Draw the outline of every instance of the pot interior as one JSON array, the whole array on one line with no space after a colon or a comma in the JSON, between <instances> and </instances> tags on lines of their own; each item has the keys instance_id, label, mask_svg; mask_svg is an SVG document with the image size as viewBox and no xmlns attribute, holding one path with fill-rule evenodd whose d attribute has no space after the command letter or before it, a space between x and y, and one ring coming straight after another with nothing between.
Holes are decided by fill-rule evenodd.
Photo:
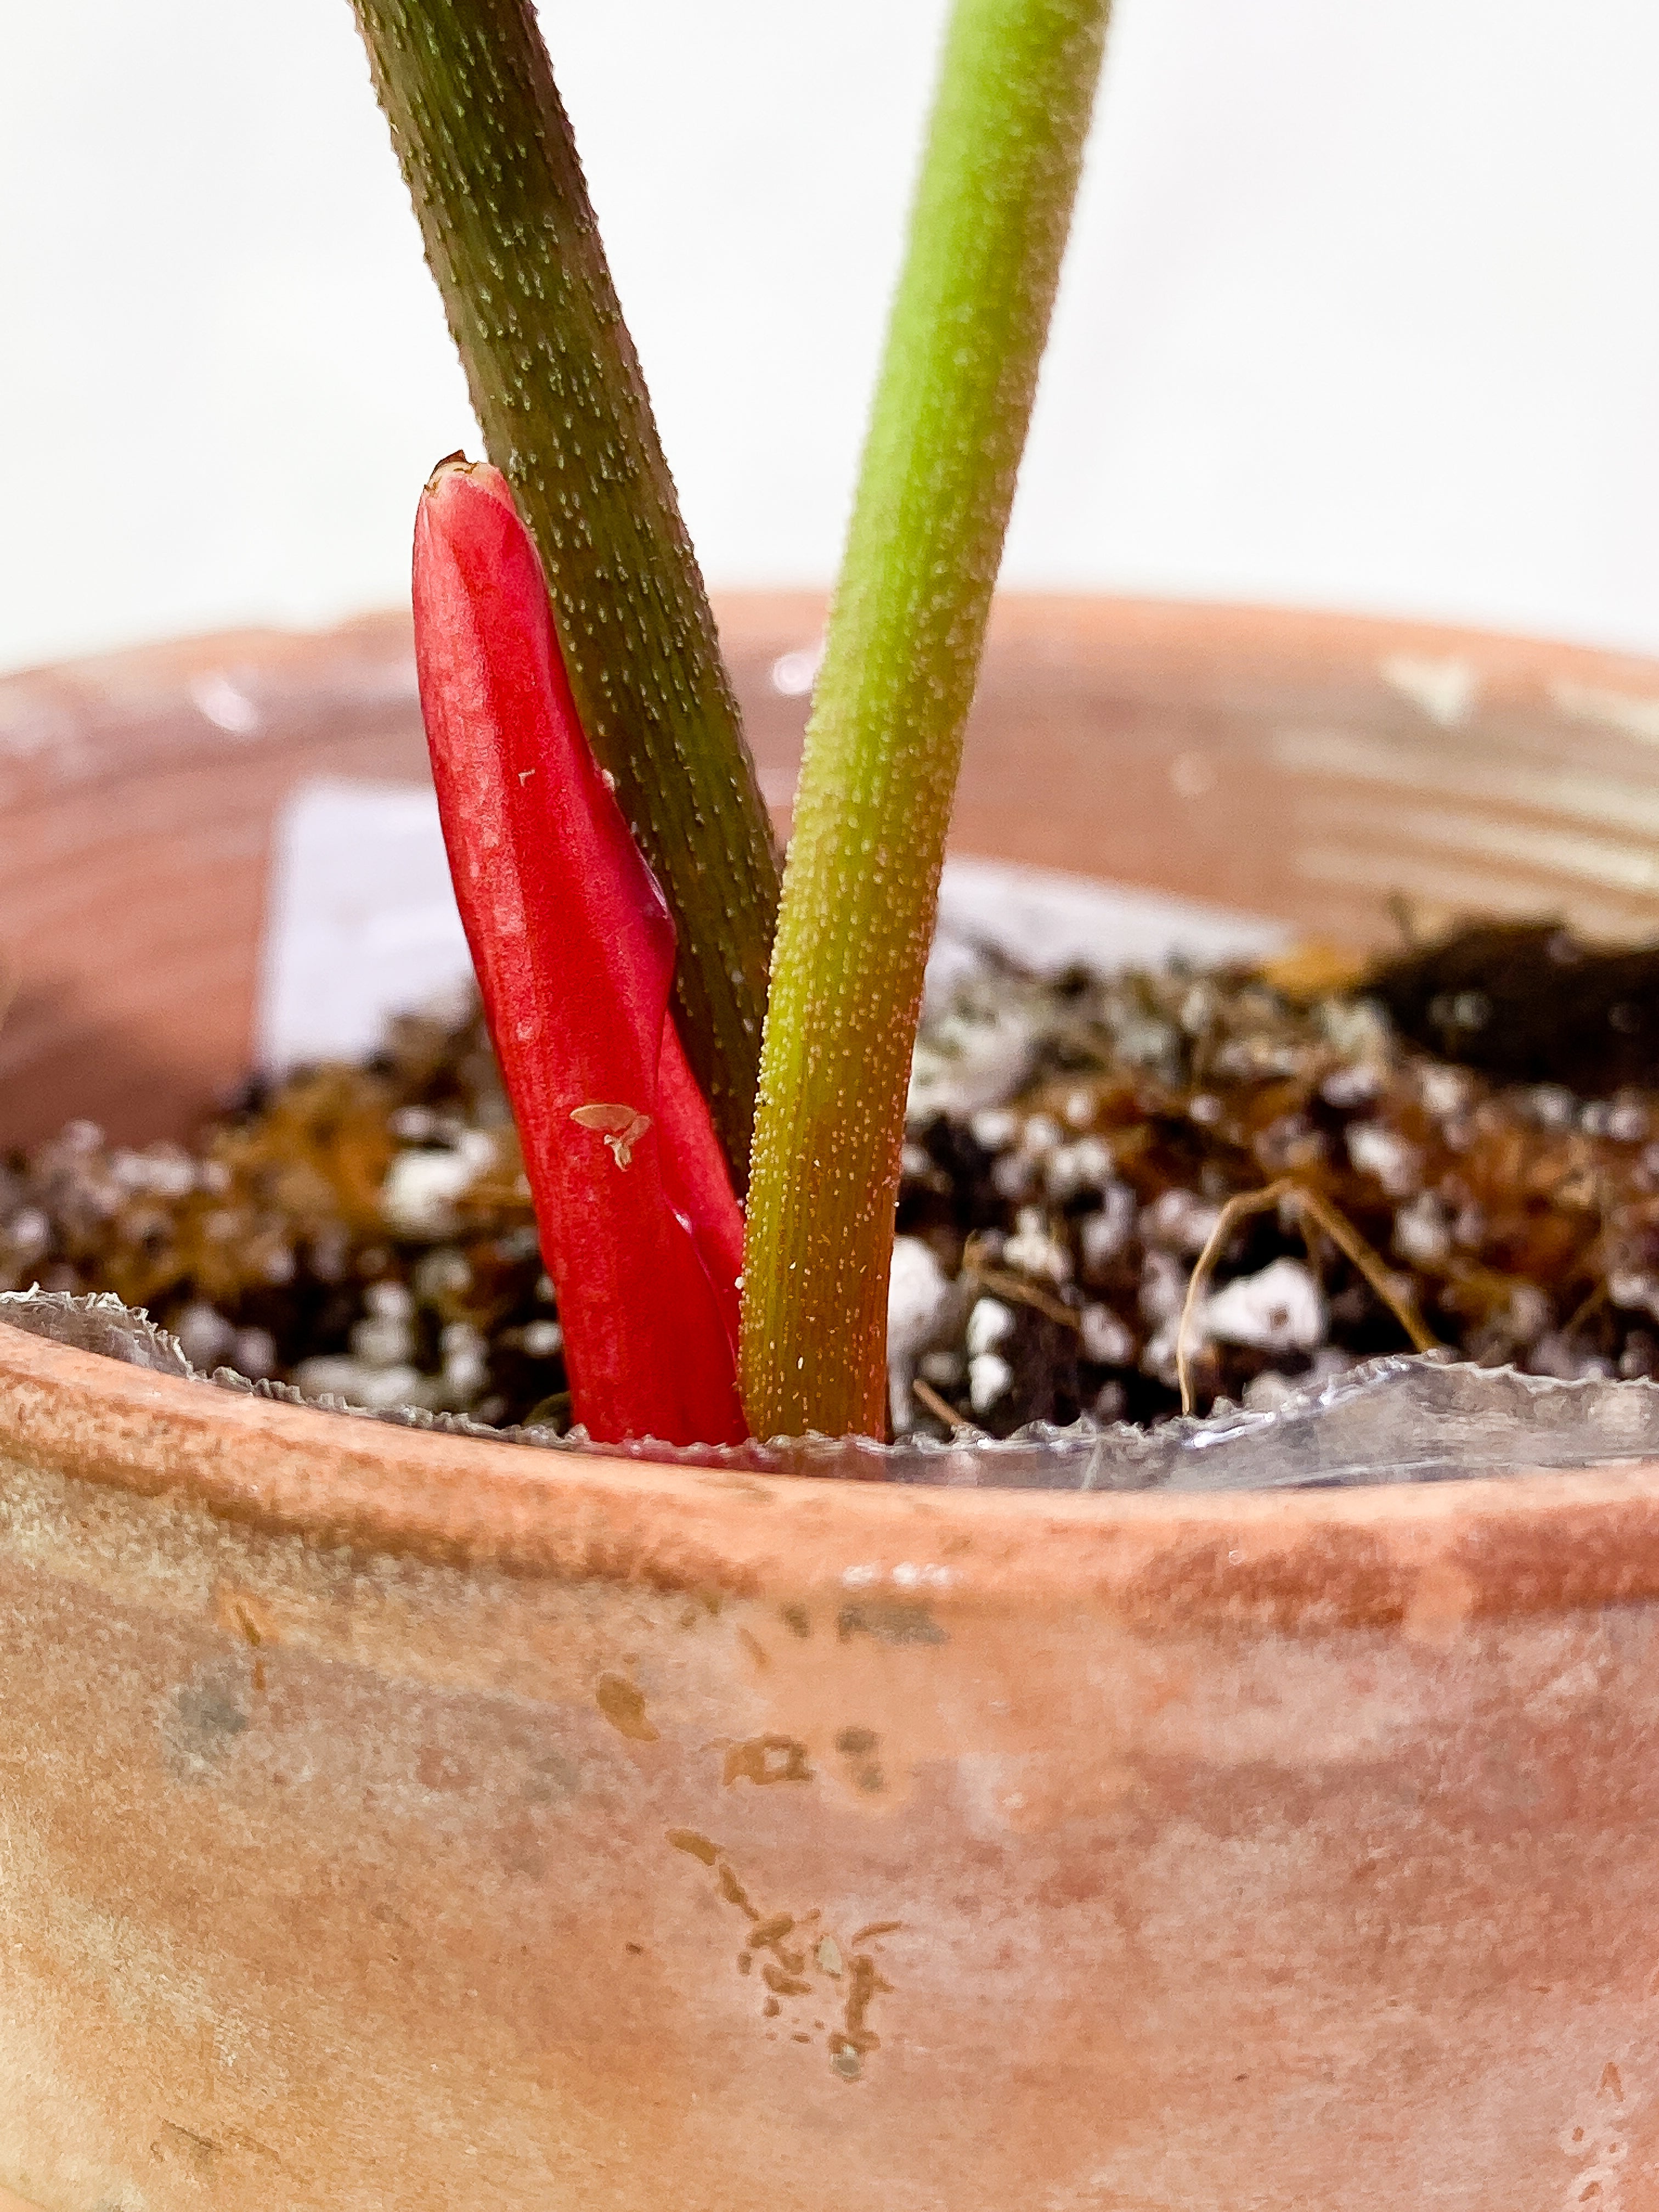
<instances>
[{"instance_id":1,"label":"pot interior","mask_svg":"<svg viewBox=\"0 0 1659 2212\"><path fill-rule=\"evenodd\" d=\"M1406 901L1423 927L1466 911L1557 915L1593 937L1646 936L1659 916L1659 665L1625 655L1352 618L1106 600L1014 598L1000 603L968 745L952 836L957 852L1069 871L1281 921L1300 933L1364 945L1391 935L1390 902ZM386 614L317 635L246 632L117 653L0 681L0 991L10 1000L0 1032L0 1144L27 1143L82 1115L129 1143L182 1134L249 1066L273 821L296 787L319 777L423 783L426 774L407 617ZM786 826L823 604L805 594L726 599L721 623L766 794Z\"/></svg>"}]
</instances>

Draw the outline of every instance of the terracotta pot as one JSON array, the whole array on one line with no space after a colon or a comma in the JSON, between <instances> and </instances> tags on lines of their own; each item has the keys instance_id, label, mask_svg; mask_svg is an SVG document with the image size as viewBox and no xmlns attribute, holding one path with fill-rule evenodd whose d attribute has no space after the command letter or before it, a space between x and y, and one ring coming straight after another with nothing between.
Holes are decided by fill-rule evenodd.
<instances>
[{"instance_id":1,"label":"terracotta pot","mask_svg":"<svg viewBox=\"0 0 1659 2212\"><path fill-rule=\"evenodd\" d=\"M161 1378L0 1331L0 2179L50 2212L679 2209L690 2212L1265 2212L1364 2204L1368 2212L1636 2212L1659 2201L1659 1469L1216 1501L945 1492L651 1469L379 1429ZM1352 622L1077 602L1004 609L957 822L966 848L1123 876L1352 934L1375 928L1381 894L1566 910L1593 927L1652 920L1659 667L1606 656ZM0 1130L17 1138L80 1110L135 1137L179 1126L245 1054L266 820L301 772L416 774L420 761L404 630L388 621L315 641L243 637L126 656L0 685L1 939L22 987L0 1048ZM784 793L801 716L765 675L816 623L808 602L744 601L726 611L764 772Z\"/></svg>"}]
</instances>

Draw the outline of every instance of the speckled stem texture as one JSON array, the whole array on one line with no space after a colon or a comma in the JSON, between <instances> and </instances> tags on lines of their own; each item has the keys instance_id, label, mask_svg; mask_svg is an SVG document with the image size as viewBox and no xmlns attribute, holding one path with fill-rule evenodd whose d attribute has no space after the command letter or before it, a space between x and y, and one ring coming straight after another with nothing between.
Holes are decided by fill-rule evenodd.
<instances>
[{"instance_id":1,"label":"speckled stem texture","mask_svg":"<svg viewBox=\"0 0 1659 2212\"><path fill-rule=\"evenodd\" d=\"M776 853L702 581L601 245L571 131L529 0L353 0L375 80L491 459L508 478L544 566L569 678L586 731L665 895L679 933L676 993L682 1037L741 1188L746 1170L779 873Z\"/></svg>"},{"instance_id":2,"label":"speckled stem texture","mask_svg":"<svg viewBox=\"0 0 1659 2212\"><path fill-rule=\"evenodd\" d=\"M754 1434L884 1431L886 1301L908 1076L962 741L1070 219L1103 46L1109 0L956 0L809 733L774 954L748 1210L741 1358L745 1407Z\"/></svg>"}]
</instances>

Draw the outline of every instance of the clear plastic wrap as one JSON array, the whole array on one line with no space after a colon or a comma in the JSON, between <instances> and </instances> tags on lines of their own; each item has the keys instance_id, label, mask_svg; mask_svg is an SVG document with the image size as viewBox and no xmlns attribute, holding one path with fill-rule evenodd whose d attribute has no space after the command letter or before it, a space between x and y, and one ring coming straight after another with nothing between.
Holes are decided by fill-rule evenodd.
<instances>
[{"instance_id":1,"label":"clear plastic wrap","mask_svg":"<svg viewBox=\"0 0 1659 2212\"><path fill-rule=\"evenodd\" d=\"M226 1367L198 1376L174 1338L108 1294L81 1297L37 1291L0 1295L0 1321L42 1337L170 1376L343 1415L555 1451L745 1471L942 1487L1194 1493L1428 1482L1582 1469L1659 1457L1659 1385L1648 1381L1558 1380L1455 1361L1444 1354L1388 1356L1295 1392L1269 1412L1224 1408L1149 1429L1083 1421L1062 1429L1037 1425L1002 1440L966 1431L947 1443L917 1437L894 1443L813 1437L726 1447L675 1448L642 1440L616 1446L539 1429L493 1430L460 1416L405 1408L369 1413L337 1398L306 1399L287 1384L251 1382Z\"/></svg>"}]
</instances>

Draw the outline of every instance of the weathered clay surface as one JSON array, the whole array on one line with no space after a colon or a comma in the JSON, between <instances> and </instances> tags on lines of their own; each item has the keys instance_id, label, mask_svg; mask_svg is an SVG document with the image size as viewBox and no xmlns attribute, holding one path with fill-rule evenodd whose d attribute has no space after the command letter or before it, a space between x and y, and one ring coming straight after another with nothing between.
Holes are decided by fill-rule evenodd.
<instances>
[{"instance_id":1,"label":"weathered clay surface","mask_svg":"<svg viewBox=\"0 0 1659 2212\"><path fill-rule=\"evenodd\" d=\"M1401 1489L1211 1499L913 1490L565 1460L242 1398L0 1329L0 2179L47 2212L1274 2212L1363 2205L1367 2212L1641 2212L1659 2199L1659 1467ZM1432 720L1446 752L1541 743L1552 683L1610 745L1659 679L1634 665L1384 629L1218 619L1209 658L1188 651L1209 617L1071 611L1028 626L1025 703L996 724L1008 769L1037 742L1044 666L1058 707L1119 681L1078 675L1111 639L1137 701L1124 741L1160 791L1185 650L1193 744L1250 696L1237 744L1349 711L1408 750ZM17 1042L6 1107L99 1065L98 1021L80 1024L99 934L82 908L124 768L109 743L81 783L4 721L20 819L59 836L69 910L12 883L9 945L56 948L66 981ZM177 957L146 938L158 1018L148 1046L175 1113L234 1063L252 953L258 820L217 854ZM245 756L204 739L155 804L235 823ZM328 714L295 711L287 775L333 754ZM136 845L110 882L105 919L149 912ZM75 672L37 684L41 729L77 711ZM154 726L183 728L170 699L207 649L154 681ZM1503 711L1481 723L1449 663L1492 685ZM1190 884L1154 855L1142 879Z\"/></svg>"},{"instance_id":2,"label":"weathered clay surface","mask_svg":"<svg viewBox=\"0 0 1659 2212\"><path fill-rule=\"evenodd\" d=\"M354 1428L307 1410L233 1397L0 1331L0 2176L46 2208L475 2207L921 2208L1434 2205L1477 2212L1650 2203L1659 2170L1659 1936L1650 1865L1659 1806L1659 1471L1231 1502L966 1495L557 1463L466 1440Z\"/></svg>"},{"instance_id":3,"label":"weathered clay surface","mask_svg":"<svg viewBox=\"0 0 1659 2212\"><path fill-rule=\"evenodd\" d=\"M1352 943L1394 937L1384 899L1403 892L1426 926L1470 903L1498 913L1558 912L1588 933L1652 928L1657 915L1647 823L1659 799L1659 668L1633 656L1358 618L1120 601L1007 598L996 608L952 824L957 851L1086 872L1257 913ZM23 1141L88 1114L125 1142L173 1133L246 1066L270 823L281 798L302 777L424 778L408 617L387 615L313 636L264 632L191 640L0 678L0 992L15 991L0 1036L0 1140ZM823 623L819 599L779 593L722 600L720 625L766 799L787 821L808 702L772 680L779 657L811 647Z\"/></svg>"}]
</instances>

